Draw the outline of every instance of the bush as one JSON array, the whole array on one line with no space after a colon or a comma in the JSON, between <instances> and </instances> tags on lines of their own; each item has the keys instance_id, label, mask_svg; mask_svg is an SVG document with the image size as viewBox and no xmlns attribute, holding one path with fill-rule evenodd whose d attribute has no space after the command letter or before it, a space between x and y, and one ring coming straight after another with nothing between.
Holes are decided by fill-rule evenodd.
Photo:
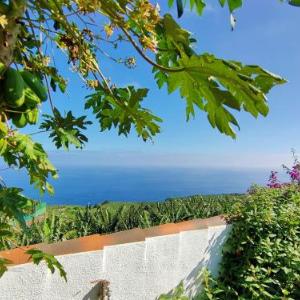
<instances>
[{"instance_id":1,"label":"bush","mask_svg":"<svg viewBox=\"0 0 300 300\"><path fill-rule=\"evenodd\" d=\"M232 231L223 249L223 255L219 277L215 279L209 276L204 277L204 293L198 298L202 300L211 299L233 300L238 299L300 299L300 194L299 185L293 184L280 188L254 188L242 205L236 205L236 212L231 213Z\"/></svg>"}]
</instances>

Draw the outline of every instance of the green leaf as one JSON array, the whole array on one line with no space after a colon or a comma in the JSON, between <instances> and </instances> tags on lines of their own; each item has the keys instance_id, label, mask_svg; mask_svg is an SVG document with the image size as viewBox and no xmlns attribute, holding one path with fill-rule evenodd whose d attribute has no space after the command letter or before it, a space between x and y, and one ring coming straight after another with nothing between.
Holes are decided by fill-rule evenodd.
<instances>
[{"instance_id":1,"label":"green leaf","mask_svg":"<svg viewBox=\"0 0 300 300\"><path fill-rule=\"evenodd\" d=\"M168 41L172 41L174 46L177 46L177 44L181 44L184 46L189 46L190 44L190 33L179 26L172 17L171 15L167 14L166 14L163 19L164 32L165 36Z\"/></svg>"},{"instance_id":2,"label":"green leaf","mask_svg":"<svg viewBox=\"0 0 300 300\"><path fill-rule=\"evenodd\" d=\"M183 0L176 0L177 7L177 11L178 17L179 18L182 16L184 8L183 7Z\"/></svg>"},{"instance_id":3,"label":"green leaf","mask_svg":"<svg viewBox=\"0 0 300 300\"><path fill-rule=\"evenodd\" d=\"M186 296L185 295L185 291L184 287L183 282L180 282L171 292L167 294L163 294L158 297L158 300L188 300L190 299Z\"/></svg>"},{"instance_id":4,"label":"green leaf","mask_svg":"<svg viewBox=\"0 0 300 300\"><path fill-rule=\"evenodd\" d=\"M53 255L45 253L43 251L36 249L31 249L25 252L30 255L32 259L34 264L39 265L41 261L45 261L45 262L51 273L54 273L56 268L59 272L61 277L63 277L64 280L67 281L67 275L63 267L60 263Z\"/></svg>"},{"instance_id":5,"label":"green leaf","mask_svg":"<svg viewBox=\"0 0 300 300\"><path fill-rule=\"evenodd\" d=\"M190 9L191 11L195 9L199 16L200 15L201 15L206 5L204 1L202 0L190 0ZM179 18L183 15L184 11L185 3L186 5L186 0L176 0L177 12L178 18ZM173 6L174 2L174 0L168 0L168 6L171 7Z\"/></svg>"},{"instance_id":6,"label":"green leaf","mask_svg":"<svg viewBox=\"0 0 300 300\"><path fill-rule=\"evenodd\" d=\"M191 11L195 8L196 8L196 13L197 11L198 15L201 15L202 14L204 9L206 5L204 1L202 0L190 0L190 7Z\"/></svg>"},{"instance_id":7,"label":"green leaf","mask_svg":"<svg viewBox=\"0 0 300 300\"><path fill-rule=\"evenodd\" d=\"M243 0L227 0L230 12L232 12L238 8L242 6L243 2Z\"/></svg>"},{"instance_id":8,"label":"green leaf","mask_svg":"<svg viewBox=\"0 0 300 300\"><path fill-rule=\"evenodd\" d=\"M168 0L168 6L171 7L173 6L174 2L174 0Z\"/></svg>"},{"instance_id":9,"label":"green leaf","mask_svg":"<svg viewBox=\"0 0 300 300\"><path fill-rule=\"evenodd\" d=\"M0 257L0 278L2 277L7 270L7 264L8 266L11 262L8 260Z\"/></svg>"},{"instance_id":10,"label":"green leaf","mask_svg":"<svg viewBox=\"0 0 300 300\"><path fill-rule=\"evenodd\" d=\"M160 65L167 67L178 67L178 60L183 53L190 56L195 54L192 45L195 41L191 36L189 32L179 26L170 14L166 14L163 19L161 23L158 27L158 50L156 56L156 62ZM168 73L162 71L154 67L153 70L154 76L159 87L161 88L167 81L168 77Z\"/></svg>"},{"instance_id":11,"label":"green leaf","mask_svg":"<svg viewBox=\"0 0 300 300\"><path fill-rule=\"evenodd\" d=\"M300 7L300 0L289 0L289 2L288 2L290 5Z\"/></svg>"},{"instance_id":12,"label":"green leaf","mask_svg":"<svg viewBox=\"0 0 300 300\"><path fill-rule=\"evenodd\" d=\"M142 107L141 103L148 93L148 89L135 89L132 85L125 88L120 88L114 87L112 96L108 90L99 87L95 94L88 95L85 107L87 109L92 109L96 117L99 121L100 129L102 131L109 130L113 127L118 128L118 134L127 136L130 132L133 125L137 133L144 141L148 140L160 132L160 126L157 124L163 120L153 115L149 110Z\"/></svg>"},{"instance_id":13,"label":"green leaf","mask_svg":"<svg viewBox=\"0 0 300 300\"><path fill-rule=\"evenodd\" d=\"M44 115L45 119L43 123L41 124L40 129L45 130L50 132L49 136L54 142L56 147L59 148L63 147L68 150L71 144L77 148L81 148L85 145L83 144L89 140L81 131L87 129L86 125L92 124L92 122L86 120L86 116L82 116L78 118L74 117L71 111L70 111L63 117L55 107L53 116L49 115Z\"/></svg>"},{"instance_id":14,"label":"green leaf","mask_svg":"<svg viewBox=\"0 0 300 300\"><path fill-rule=\"evenodd\" d=\"M30 207L31 207L31 204L29 200L21 194L22 189L16 188L2 188L0 191L0 202L1 212L3 215L8 217L12 219L16 219L21 225L26 226L25 219L24 220L25 215L24 211Z\"/></svg>"},{"instance_id":15,"label":"green leaf","mask_svg":"<svg viewBox=\"0 0 300 300\"><path fill-rule=\"evenodd\" d=\"M212 126L218 128L220 132L235 138L235 134L230 124L238 127L238 123L232 114L224 107L226 106L232 109L239 110L242 108L256 117L260 114L266 116L268 112L268 106L266 100L265 92L269 91L271 87L286 82L281 78L268 72L257 66L245 66L238 62L228 61L218 59L212 55L206 54L202 55L194 55L190 57L186 56L178 60L179 66L183 67L184 71L169 73L167 78L168 90L170 94L179 88L181 97L186 99L187 103L187 119L195 114L194 109L194 105L207 112L209 121ZM267 78L263 84L262 77Z\"/></svg>"},{"instance_id":16,"label":"green leaf","mask_svg":"<svg viewBox=\"0 0 300 300\"><path fill-rule=\"evenodd\" d=\"M44 150L41 144L34 142L29 135L22 134L17 131L15 131L6 138L7 142L7 146L3 152L2 156L5 162L10 166L27 169L30 179L30 183L34 184L43 194L47 189L46 183L48 179L51 175L53 178L57 178L57 172L56 170L49 160L47 154Z\"/></svg>"},{"instance_id":17,"label":"green leaf","mask_svg":"<svg viewBox=\"0 0 300 300\"><path fill-rule=\"evenodd\" d=\"M243 0L219 0L220 6L224 7L227 1L230 12L232 12L237 9L241 7L243 3ZM206 5L204 0L189 0L190 4L190 10L196 9L198 15L201 15ZM176 0L177 11L178 19L182 16L184 12L184 8L187 1L180 0ZM289 0L289 4L297 6L300 6L299 1L300 0ZM168 6L171 7L174 5L174 0L168 0Z\"/></svg>"},{"instance_id":18,"label":"green leaf","mask_svg":"<svg viewBox=\"0 0 300 300\"><path fill-rule=\"evenodd\" d=\"M221 5L223 8L226 2L226 0L219 0L220 5Z\"/></svg>"}]
</instances>

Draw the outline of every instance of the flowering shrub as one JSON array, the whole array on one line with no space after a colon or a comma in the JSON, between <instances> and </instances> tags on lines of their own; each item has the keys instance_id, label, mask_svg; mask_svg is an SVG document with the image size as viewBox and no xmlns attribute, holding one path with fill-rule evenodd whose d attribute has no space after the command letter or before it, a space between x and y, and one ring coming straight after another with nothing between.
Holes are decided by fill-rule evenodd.
<instances>
[{"instance_id":1,"label":"flowering shrub","mask_svg":"<svg viewBox=\"0 0 300 300\"><path fill-rule=\"evenodd\" d=\"M289 168L285 165L283 165L283 167L286 171L286 172L290 177L292 183L300 184L300 163L297 156L296 156L294 151L292 152L293 154L294 162L292 168Z\"/></svg>"},{"instance_id":2,"label":"flowering shrub","mask_svg":"<svg viewBox=\"0 0 300 300\"><path fill-rule=\"evenodd\" d=\"M256 188L255 192L248 196L244 202L236 205L236 212L230 217L232 224L232 229L227 241L223 248L223 254L219 276L215 278L208 274L204 275L203 286L203 293L195 299L200 300L268 300L300 300L300 190L296 184L290 184L279 188L274 189L264 188Z\"/></svg>"},{"instance_id":3,"label":"flowering shrub","mask_svg":"<svg viewBox=\"0 0 300 300\"><path fill-rule=\"evenodd\" d=\"M277 176L278 172L274 171L271 171L271 174L269 178L267 186L270 188L278 188L282 187L282 185L279 181Z\"/></svg>"},{"instance_id":4,"label":"flowering shrub","mask_svg":"<svg viewBox=\"0 0 300 300\"><path fill-rule=\"evenodd\" d=\"M215 300L270 299L287 300L300 299L300 170L300 162L292 150L294 161L292 167L282 166L290 178L290 182L281 183L278 178L278 172L272 170L266 188L255 186L250 189L246 201L235 206L236 212L230 216L232 224L232 230L223 250L223 255L219 277L214 279L208 272L204 277L203 284L204 288L203 293L196 299L207 300Z\"/></svg>"},{"instance_id":5,"label":"flowering shrub","mask_svg":"<svg viewBox=\"0 0 300 300\"><path fill-rule=\"evenodd\" d=\"M300 163L297 156L296 156L294 151L292 151L293 156L294 160L293 164L291 168L283 164L283 168L289 176L290 178L290 183L280 183L279 179L278 178L278 172L274 171L271 171L271 172L267 185L269 188L280 188L291 184L295 184L300 185Z\"/></svg>"},{"instance_id":6,"label":"flowering shrub","mask_svg":"<svg viewBox=\"0 0 300 300\"><path fill-rule=\"evenodd\" d=\"M296 164L298 165L295 165L291 168L293 169L288 172L288 173L290 176L292 181L297 182L299 185L300 181L300 164Z\"/></svg>"},{"instance_id":7,"label":"flowering shrub","mask_svg":"<svg viewBox=\"0 0 300 300\"><path fill-rule=\"evenodd\" d=\"M199 274L202 278L202 290L193 300L300 300L300 176L300 163L294 155L294 162L292 167L283 166L290 178L290 183L281 183L278 178L278 172L272 170L267 184L268 188L255 185L249 189L245 199L241 202L235 203L227 217L231 223L232 229L224 246L219 276L215 279L207 269L201 270ZM170 294L161 296L159 300L171 299L188 300L181 282Z\"/></svg>"}]
</instances>

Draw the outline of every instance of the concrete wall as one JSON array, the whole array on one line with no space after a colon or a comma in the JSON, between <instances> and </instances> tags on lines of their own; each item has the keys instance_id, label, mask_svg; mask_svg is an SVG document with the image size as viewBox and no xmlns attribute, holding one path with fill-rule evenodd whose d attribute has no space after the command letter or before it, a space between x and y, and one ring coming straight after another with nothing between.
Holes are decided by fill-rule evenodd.
<instances>
[{"instance_id":1,"label":"concrete wall","mask_svg":"<svg viewBox=\"0 0 300 300\"><path fill-rule=\"evenodd\" d=\"M183 280L187 294L191 300L199 288L198 275L202 268L206 267L216 274L221 256L221 248L230 229L229 225L224 224L195 230L182 231L174 234L148 237L143 241L107 246L100 250L57 256L67 272L68 282L64 282L57 273L52 275L44 265L38 267L30 263L11 267L0 280L0 300L38 300L99 299L99 286L97 282L104 279L110 281L111 300L153 300L163 293L168 293Z\"/></svg>"}]
</instances>

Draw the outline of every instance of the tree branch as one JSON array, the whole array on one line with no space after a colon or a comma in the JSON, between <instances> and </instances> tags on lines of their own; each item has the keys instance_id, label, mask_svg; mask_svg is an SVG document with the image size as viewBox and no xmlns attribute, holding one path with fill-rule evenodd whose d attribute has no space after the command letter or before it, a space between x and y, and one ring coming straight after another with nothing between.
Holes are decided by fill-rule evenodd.
<instances>
[{"instance_id":1,"label":"tree branch","mask_svg":"<svg viewBox=\"0 0 300 300\"><path fill-rule=\"evenodd\" d=\"M121 29L124 33L133 46L142 57L149 63L153 66L161 70L161 71L169 73L174 72L181 72L185 70L185 68L183 67L171 68L163 66L155 62L148 57L138 45L131 36L129 32L124 28L121 25L120 27Z\"/></svg>"},{"instance_id":2,"label":"tree branch","mask_svg":"<svg viewBox=\"0 0 300 300\"><path fill-rule=\"evenodd\" d=\"M18 35L20 30L20 24L17 24L16 20L20 17L22 17L25 11L26 7L26 1L22 0L12 1L13 3L10 10L8 11L6 16L8 23L5 28L0 27L0 61L8 67L13 61L13 55L17 40Z\"/></svg>"}]
</instances>

